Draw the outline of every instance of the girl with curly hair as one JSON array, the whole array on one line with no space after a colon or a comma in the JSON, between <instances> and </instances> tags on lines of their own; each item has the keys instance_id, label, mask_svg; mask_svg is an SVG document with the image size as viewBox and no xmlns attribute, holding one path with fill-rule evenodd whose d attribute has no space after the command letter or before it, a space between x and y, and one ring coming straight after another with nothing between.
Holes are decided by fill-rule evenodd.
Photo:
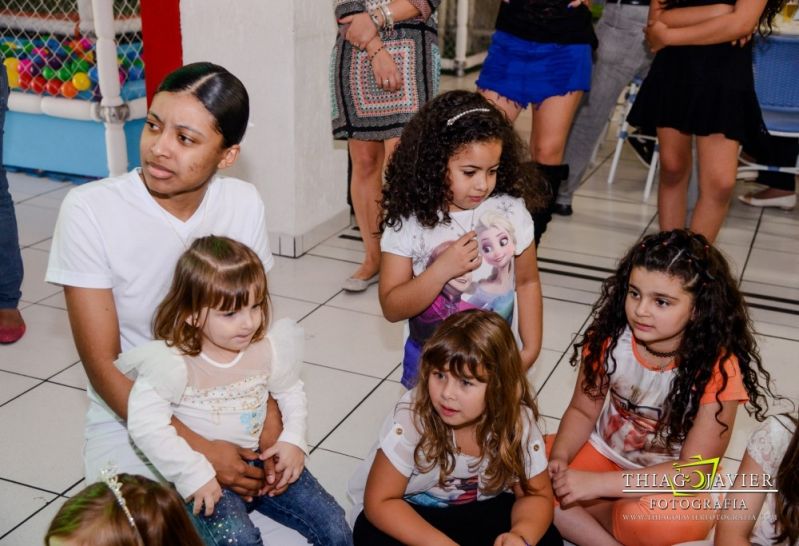
<instances>
[{"instance_id":1,"label":"girl with curly hair","mask_svg":"<svg viewBox=\"0 0 799 546\"><path fill-rule=\"evenodd\" d=\"M553 497L544 454L544 440L537 426L538 412L523 371L513 334L506 321L493 312L469 310L448 317L425 344L418 387L405 394L383 425L378 443L350 481L349 490L354 506L354 543L374 546L406 544L477 545L562 545L562 541L552 523Z\"/></svg>"},{"instance_id":2,"label":"girl with curly hair","mask_svg":"<svg viewBox=\"0 0 799 546\"><path fill-rule=\"evenodd\" d=\"M573 352L572 365L581 363L578 380L556 437L547 440L551 444L549 470L560 506L555 510L555 523L567 539L577 544L655 546L704 539L714 522L715 499L699 488L691 469L710 473L728 446L739 403L747 402L747 410L759 420L764 420L770 375L763 369L744 301L724 257L702 236L683 229L648 235L623 257L615 274L604 282L600 298L593 308L593 320ZM687 489L694 495L684 498L673 494L672 488Z\"/></svg>"},{"instance_id":3,"label":"girl with curly hair","mask_svg":"<svg viewBox=\"0 0 799 546\"><path fill-rule=\"evenodd\" d=\"M453 91L439 96L424 106L408 124L388 165L382 203L384 210L381 245L382 259L379 293L383 313L391 322L409 319L411 332L415 330L414 323L433 303L449 281L472 271L473 284L490 277L495 268L483 256L475 229L484 215L499 215L511 224L516 238L513 256L507 265L516 299L522 364L525 370L531 366L540 352L542 332L542 298L536 258L533 221L528 211L539 204L524 169L520 167L524 146L503 114L479 94L465 91ZM416 382L419 358L423 341L410 336L405 345L402 383L410 389ZM454 242L431 263L431 252L446 240ZM464 293L462 299L467 304L475 294ZM512 305L508 317L513 321L514 311ZM483 302L483 308L491 308L490 303Z\"/></svg>"}]
</instances>

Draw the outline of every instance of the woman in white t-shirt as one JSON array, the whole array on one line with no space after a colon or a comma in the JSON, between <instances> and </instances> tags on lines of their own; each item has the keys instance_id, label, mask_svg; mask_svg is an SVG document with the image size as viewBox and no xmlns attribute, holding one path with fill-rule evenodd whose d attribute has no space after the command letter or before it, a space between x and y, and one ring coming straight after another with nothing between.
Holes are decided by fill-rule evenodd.
<instances>
[{"instance_id":1,"label":"woman in white t-shirt","mask_svg":"<svg viewBox=\"0 0 799 546\"><path fill-rule=\"evenodd\" d=\"M274 263L267 240L263 203L255 187L242 181L216 175L236 161L249 116L249 95L240 80L223 68L210 63L192 63L169 74L159 86L149 110L140 143L141 167L121 176L101 180L73 189L63 201L55 230L46 281L63 285L74 341L90 382L84 460L87 481L94 481L103 467L113 462L119 471L160 478L144 457L134 448L125 428L128 398L133 382L113 366L118 354L152 339L152 320L157 304L167 292L176 261L194 239L211 233L230 237L252 247L268 271ZM248 498L266 486L265 481L276 483L273 466L266 470L272 480L265 480L265 471L246 463L258 455L223 441L207 441L173 419L180 436L212 463L220 484ZM280 431L280 416L272 400L260 446L272 446Z\"/></svg>"}]
</instances>

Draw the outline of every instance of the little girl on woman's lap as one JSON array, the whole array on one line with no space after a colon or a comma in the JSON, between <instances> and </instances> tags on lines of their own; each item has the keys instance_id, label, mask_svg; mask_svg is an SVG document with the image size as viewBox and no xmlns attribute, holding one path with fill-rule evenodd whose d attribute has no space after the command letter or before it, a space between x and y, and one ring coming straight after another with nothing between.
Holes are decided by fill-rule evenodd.
<instances>
[{"instance_id":1,"label":"little girl on woman's lap","mask_svg":"<svg viewBox=\"0 0 799 546\"><path fill-rule=\"evenodd\" d=\"M523 372L516 343L507 322L494 312L468 309L446 318L424 346L418 386L406 393L383 424L378 444L350 480L350 493L357 517L354 533L356 544L376 546L405 544L499 546L562 545L562 541L551 523L553 500L546 464L543 439L536 424L537 410Z\"/></svg>"},{"instance_id":2,"label":"little girl on woman's lap","mask_svg":"<svg viewBox=\"0 0 799 546\"><path fill-rule=\"evenodd\" d=\"M527 172L520 167L524 146L502 113L480 95L465 91L451 91L432 100L409 122L388 164L383 199L384 217L382 221L380 299L384 315L391 321L410 319L410 334L405 346L402 383L409 388L416 384L421 347L428 337L419 333L430 331L429 324L417 327L415 323L429 319L427 311L450 281L471 273L471 287L459 297L463 305L499 311L508 321L517 321L523 368L530 368L541 348L542 326L542 298L536 258L533 221L527 209L537 204ZM484 223L487 227L499 223L516 238L498 237L507 246L489 251L481 249L476 229ZM434 261L430 255L445 242L451 243ZM494 219L482 223L484 217Z\"/></svg>"},{"instance_id":3,"label":"little girl on woman's lap","mask_svg":"<svg viewBox=\"0 0 799 546\"><path fill-rule=\"evenodd\" d=\"M268 301L266 277L259 257L247 246L225 237L209 236L197 239L178 261L170 290L156 312L153 326L156 340L120 355L116 365L122 372L137 377L129 397L128 428L131 437L161 475L174 484L181 496L192 501L196 524L218 544L262 544L260 532L249 519L248 512L255 510L298 531L315 544L351 544L351 536L341 509L304 467L307 405L299 370L303 332L293 321L280 320L267 331ZM220 487L210 462L180 437L172 423L173 415L192 431L208 440L225 440L248 450L260 450L267 400L270 394L277 400L282 415L283 431L275 445L263 450L257 463L274 456L284 481L291 484L285 493L276 496L260 495L247 502L232 491Z\"/></svg>"},{"instance_id":4,"label":"little girl on woman's lap","mask_svg":"<svg viewBox=\"0 0 799 546\"><path fill-rule=\"evenodd\" d=\"M549 452L553 488L561 506L555 510L555 522L564 537L579 545L626 545L657 546L704 539L713 524L714 509L708 493L699 492L688 503L670 493L668 483L685 485L680 476L691 476L690 469L681 474L675 465L722 457L727 448L739 403L746 402L756 418L763 420L770 376L762 367L744 300L723 256L703 237L683 229L646 236L625 255L613 276L605 281L600 299L593 307L593 319L582 340L576 344L572 364L581 366L574 393ZM666 489L666 494L652 494L650 489ZM700 470L711 471L709 464Z\"/></svg>"}]
</instances>

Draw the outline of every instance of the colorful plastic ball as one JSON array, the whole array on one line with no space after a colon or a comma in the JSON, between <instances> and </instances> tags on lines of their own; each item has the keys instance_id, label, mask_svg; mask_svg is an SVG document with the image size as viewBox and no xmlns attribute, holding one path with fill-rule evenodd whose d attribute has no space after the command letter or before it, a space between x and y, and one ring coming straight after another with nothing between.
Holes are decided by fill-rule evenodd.
<instances>
[{"instance_id":1,"label":"colorful plastic ball","mask_svg":"<svg viewBox=\"0 0 799 546\"><path fill-rule=\"evenodd\" d=\"M42 55L37 55L31 54L32 56L32 61L37 67L42 68L46 66L47 62L46 58L41 56Z\"/></svg>"},{"instance_id":2,"label":"colorful plastic ball","mask_svg":"<svg viewBox=\"0 0 799 546\"><path fill-rule=\"evenodd\" d=\"M78 72L73 75L71 82L78 91L86 91L91 87L92 83L87 73L83 72Z\"/></svg>"},{"instance_id":3,"label":"colorful plastic ball","mask_svg":"<svg viewBox=\"0 0 799 546\"><path fill-rule=\"evenodd\" d=\"M119 83L122 85L125 83L128 78L128 74L126 70L125 69L120 67L118 70Z\"/></svg>"},{"instance_id":4,"label":"colorful plastic ball","mask_svg":"<svg viewBox=\"0 0 799 546\"><path fill-rule=\"evenodd\" d=\"M75 71L66 66L62 66L57 72L57 76L59 80L65 81L70 80Z\"/></svg>"},{"instance_id":5,"label":"colorful plastic ball","mask_svg":"<svg viewBox=\"0 0 799 546\"><path fill-rule=\"evenodd\" d=\"M15 71L11 72L9 70L8 77L8 84L11 89L19 88L19 83L20 77L19 73Z\"/></svg>"},{"instance_id":6,"label":"colorful plastic ball","mask_svg":"<svg viewBox=\"0 0 799 546\"><path fill-rule=\"evenodd\" d=\"M9 72L13 71L18 73L19 71L20 60L14 57L11 57L4 59L3 64Z\"/></svg>"},{"instance_id":7,"label":"colorful plastic ball","mask_svg":"<svg viewBox=\"0 0 799 546\"><path fill-rule=\"evenodd\" d=\"M25 90L29 89L32 77L29 73L20 73L18 83L20 89Z\"/></svg>"},{"instance_id":8,"label":"colorful plastic ball","mask_svg":"<svg viewBox=\"0 0 799 546\"><path fill-rule=\"evenodd\" d=\"M39 75L32 78L30 82L29 89L37 94L41 94L44 90L47 84L47 80L43 76Z\"/></svg>"},{"instance_id":9,"label":"colorful plastic ball","mask_svg":"<svg viewBox=\"0 0 799 546\"><path fill-rule=\"evenodd\" d=\"M79 40L80 49L84 51L89 51L93 48L93 44L91 40L86 37L84 37Z\"/></svg>"},{"instance_id":10,"label":"colorful plastic ball","mask_svg":"<svg viewBox=\"0 0 799 546\"><path fill-rule=\"evenodd\" d=\"M32 43L28 42L24 44L23 45L22 47L23 51L27 54L31 54L34 47Z\"/></svg>"},{"instance_id":11,"label":"colorful plastic ball","mask_svg":"<svg viewBox=\"0 0 799 546\"><path fill-rule=\"evenodd\" d=\"M82 72L86 73L91 68L91 64L87 60L83 59L78 59L72 62L72 67L76 73L78 72Z\"/></svg>"},{"instance_id":12,"label":"colorful plastic ball","mask_svg":"<svg viewBox=\"0 0 799 546\"><path fill-rule=\"evenodd\" d=\"M99 81L98 75L98 71L96 66L92 66L88 71L88 75L91 81L91 82L96 83Z\"/></svg>"},{"instance_id":13,"label":"colorful plastic ball","mask_svg":"<svg viewBox=\"0 0 799 546\"><path fill-rule=\"evenodd\" d=\"M60 90L61 95L67 98L74 98L78 94L78 90L71 81L66 81L61 85Z\"/></svg>"},{"instance_id":14,"label":"colorful plastic ball","mask_svg":"<svg viewBox=\"0 0 799 546\"><path fill-rule=\"evenodd\" d=\"M53 56L51 56L46 60L47 64L47 66L53 69L54 70L59 70L63 65L63 61L57 57Z\"/></svg>"},{"instance_id":15,"label":"colorful plastic ball","mask_svg":"<svg viewBox=\"0 0 799 546\"><path fill-rule=\"evenodd\" d=\"M59 94L63 83L65 83L60 80L56 79L52 79L47 82L45 86L45 91L49 94L55 96Z\"/></svg>"},{"instance_id":16,"label":"colorful plastic ball","mask_svg":"<svg viewBox=\"0 0 799 546\"><path fill-rule=\"evenodd\" d=\"M20 59L18 65L18 72L21 74L30 74L32 63L30 59Z\"/></svg>"},{"instance_id":17,"label":"colorful plastic ball","mask_svg":"<svg viewBox=\"0 0 799 546\"><path fill-rule=\"evenodd\" d=\"M42 70L41 75L47 80L51 80L55 78L56 76L56 71L49 67L50 66L46 66L42 68Z\"/></svg>"},{"instance_id":18,"label":"colorful plastic ball","mask_svg":"<svg viewBox=\"0 0 799 546\"><path fill-rule=\"evenodd\" d=\"M144 78L144 70L143 66L132 65L128 72L128 78L131 80L140 80Z\"/></svg>"}]
</instances>

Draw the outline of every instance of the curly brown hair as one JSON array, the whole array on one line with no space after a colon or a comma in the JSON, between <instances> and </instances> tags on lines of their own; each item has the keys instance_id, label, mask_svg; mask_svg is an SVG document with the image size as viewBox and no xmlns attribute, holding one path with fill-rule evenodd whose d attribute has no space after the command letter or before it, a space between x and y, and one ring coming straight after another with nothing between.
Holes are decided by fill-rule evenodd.
<instances>
[{"instance_id":1,"label":"curly brown hair","mask_svg":"<svg viewBox=\"0 0 799 546\"><path fill-rule=\"evenodd\" d=\"M799 423L795 415L783 414L793 422L794 430L792 437L777 471L776 480L777 492L775 502L776 519L775 524L775 544L796 544L799 539Z\"/></svg>"},{"instance_id":2,"label":"curly brown hair","mask_svg":"<svg viewBox=\"0 0 799 546\"><path fill-rule=\"evenodd\" d=\"M481 445L482 457L487 463L481 486L483 491L489 494L497 493L518 482L525 493L530 493L525 471L525 460L529 457L528 446L524 444L523 420L528 418L524 409L529 409L536 421L539 415L522 367L518 348L512 332L506 321L496 313L476 309L462 311L445 319L424 346L419 376L412 407L421 437L414 453L415 465L427 472L437 464L440 468L439 484L443 485L446 478L454 470L456 449L450 427L444 423L434 408L429 392L429 378L433 372L447 370L458 378L473 378L487 384L485 396L485 411L476 426L476 436Z\"/></svg>"},{"instance_id":3,"label":"curly brown hair","mask_svg":"<svg viewBox=\"0 0 799 546\"><path fill-rule=\"evenodd\" d=\"M599 300L592 307L592 320L581 341L575 344L571 364L576 367L582 360L583 391L594 399L606 396L610 377L617 369L613 353L619 338L628 324L625 306L631 272L635 268L664 273L679 279L685 290L693 296L693 311L682 337L676 357L677 368L656 434L670 447L683 442L693 425L705 389L717 368L722 378L722 386L716 394L718 405L716 420L723 425L718 417L721 412L720 392L726 388L729 377L725 366L716 364L734 357L737 361L748 396L747 411L759 421L764 420L767 407L767 395L774 397L770 387L770 374L763 368L746 305L723 255L702 236L682 229L648 235L633 246L621 260L615 273L603 282Z\"/></svg>"},{"instance_id":4,"label":"curly brown hair","mask_svg":"<svg viewBox=\"0 0 799 546\"><path fill-rule=\"evenodd\" d=\"M204 309L219 309L225 311L236 311L248 305L258 304L261 308L262 316L261 324L253 336L252 341L258 341L264 337L268 323L268 292L266 275L261 260L255 252L245 245L227 237L212 235L196 239L178 260L170 289L156 311L153 326L154 338L167 341L167 345L176 347L186 355L195 356L201 352L203 324L197 322ZM254 290L254 302L249 302L251 288Z\"/></svg>"},{"instance_id":5,"label":"curly brown hair","mask_svg":"<svg viewBox=\"0 0 799 546\"><path fill-rule=\"evenodd\" d=\"M476 142L501 141L502 149L494 194L505 194L523 199L529 210L541 207L543 197L535 194L537 171L522 163L529 152L503 113L478 93L459 90L445 93L426 103L404 128L398 144L390 158L386 169L382 200L383 216L380 226L381 232L388 227L399 229L404 221L414 215L423 227L433 227L441 222L450 223L448 207L452 197L448 182L448 161L466 146Z\"/></svg>"}]
</instances>

